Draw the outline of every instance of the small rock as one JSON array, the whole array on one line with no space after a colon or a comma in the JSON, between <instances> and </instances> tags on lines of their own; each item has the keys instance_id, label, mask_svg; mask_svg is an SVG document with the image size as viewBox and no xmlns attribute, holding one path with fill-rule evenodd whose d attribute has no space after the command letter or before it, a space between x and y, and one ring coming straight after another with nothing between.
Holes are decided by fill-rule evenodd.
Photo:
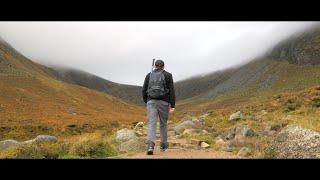
<instances>
[{"instance_id":1,"label":"small rock","mask_svg":"<svg viewBox=\"0 0 320 180\"><path fill-rule=\"evenodd\" d=\"M244 125L236 127L235 137L236 139L238 138L247 137L251 137L255 135L255 133L250 127L246 125Z\"/></svg>"},{"instance_id":2,"label":"small rock","mask_svg":"<svg viewBox=\"0 0 320 180\"><path fill-rule=\"evenodd\" d=\"M240 125L229 129L226 134L225 138L226 140L237 139L245 137L251 137L255 135L255 133L251 128L246 125Z\"/></svg>"},{"instance_id":3,"label":"small rock","mask_svg":"<svg viewBox=\"0 0 320 180\"><path fill-rule=\"evenodd\" d=\"M243 118L243 114L239 111L235 113L231 115L230 115L229 119L230 121L239 120Z\"/></svg>"},{"instance_id":4,"label":"small rock","mask_svg":"<svg viewBox=\"0 0 320 180\"><path fill-rule=\"evenodd\" d=\"M211 146L205 142L201 142L200 147L203 148L207 148Z\"/></svg>"},{"instance_id":5,"label":"small rock","mask_svg":"<svg viewBox=\"0 0 320 180\"><path fill-rule=\"evenodd\" d=\"M174 127L174 130L176 134L181 134L183 133L185 129L189 129L194 127L195 126L194 122L190 120L186 120L179 124Z\"/></svg>"},{"instance_id":6,"label":"small rock","mask_svg":"<svg viewBox=\"0 0 320 180\"><path fill-rule=\"evenodd\" d=\"M144 126L144 122L139 122L135 125L134 129L143 128Z\"/></svg>"},{"instance_id":7,"label":"small rock","mask_svg":"<svg viewBox=\"0 0 320 180\"><path fill-rule=\"evenodd\" d=\"M46 135L39 135L34 139L36 143L42 143L44 142L55 143L59 140L54 136Z\"/></svg>"},{"instance_id":8,"label":"small rock","mask_svg":"<svg viewBox=\"0 0 320 180\"><path fill-rule=\"evenodd\" d=\"M237 155L241 157L246 157L250 156L252 152L250 148L246 147L244 147L240 149Z\"/></svg>"},{"instance_id":9,"label":"small rock","mask_svg":"<svg viewBox=\"0 0 320 180\"><path fill-rule=\"evenodd\" d=\"M18 141L10 139L11 140L8 140L0 141L0 151L4 150L11 147L16 146L20 144Z\"/></svg>"}]
</instances>

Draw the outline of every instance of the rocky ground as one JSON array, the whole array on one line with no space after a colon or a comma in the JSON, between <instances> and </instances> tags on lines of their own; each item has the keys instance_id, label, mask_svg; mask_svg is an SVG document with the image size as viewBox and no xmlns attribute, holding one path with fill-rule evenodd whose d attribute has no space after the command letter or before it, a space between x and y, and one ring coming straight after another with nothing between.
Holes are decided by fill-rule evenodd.
<instances>
[{"instance_id":1,"label":"rocky ground","mask_svg":"<svg viewBox=\"0 0 320 180\"><path fill-rule=\"evenodd\" d=\"M124 158L143 159L147 158L156 159L188 159L193 158L208 159L213 158L218 159L241 158L241 156L238 156L231 152L221 151L214 150L206 141L199 138L203 135L210 135L210 128L205 126L203 121L199 120L184 120L174 125L170 120L168 123L168 135L169 149L165 152L160 152L160 138L159 123L157 124L157 128L156 137L157 137L154 154L152 155L146 155L145 151L144 151L146 144L141 142L146 142L147 136L147 126L141 122L137 124L132 130L126 129L121 130L117 132L116 138L116 142L119 142L119 149L127 153L121 155L113 158ZM133 145L131 148L125 149L123 145L120 141L122 136L128 139L136 139L138 144L140 144L140 147L136 146L135 145L136 149L132 149ZM189 138L193 135L198 135L200 137L197 138ZM137 151L134 153L128 151Z\"/></svg>"},{"instance_id":2,"label":"rocky ground","mask_svg":"<svg viewBox=\"0 0 320 180\"><path fill-rule=\"evenodd\" d=\"M319 139L320 135L318 132L303 128L299 126L290 124L288 125L273 125L264 129L263 131L255 131L248 125L237 125L232 127L218 135L214 134L215 130L206 124L204 120L210 114L205 114L190 120L184 119L175 124L169 121L168 126L168 135L169 149L165 152L159 152L160 142L159 123L157 126L157 140L154 155L146 155L145 150L147 134L147 126L141 122L136 124L133 129L124 129L117 132L116 139L119 145L121 151L126 153L111 158L156 159L218 159L241 158L319 158L320 152L320 143ZM244 121L245 116L239 111L230 115L229 121ZM269 140L265 148L257 149L265 138ZM120 139L124 137L128 139L124 142L130 142L130 148L124 146ZM266 112L261 113L266 115Z\"/></svg>"},{"instance_id":3,"label":"rocky ground","mask_svg":"<svg viewBox=\"0 0 320 180\"><path fill-rule=\"evenodd\" d=\"M157 137L154 155L145 155L146 143L148 127L145 123L141 122L134 123L132 127L123 128L119 130L113 135L104 136L100 134L85 134L70 144L69 140L66 142L53 136L45 135L40 135L33 139L21 142L11 139L0 141L0 158L91 158L136 159L220 159L243 158L291 158L295 159L300 158L320 158L320 133L316 131L293 124L274 124L265 128L255 127L246 122L249 117L239 111L230 115L228 119L223 120L231 123L236 123L222 130L211 125L206 117L212 120L211 114L207 113L197 117L184 118L179 122L175 123L168 121L168 135L169 149L165 152L160 152L160 135L159 122L157 126L156 138ZM259 116L263 116L268 113L264 111Z\"/></svg>"}]
</instances>

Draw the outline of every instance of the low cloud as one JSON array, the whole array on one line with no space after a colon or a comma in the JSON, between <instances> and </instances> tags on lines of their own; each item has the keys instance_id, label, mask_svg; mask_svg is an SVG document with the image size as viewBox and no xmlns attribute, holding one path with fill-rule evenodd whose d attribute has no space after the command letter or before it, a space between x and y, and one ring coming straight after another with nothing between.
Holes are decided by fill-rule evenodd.
<instances>
[{"instance_id":1,"label":"low cloud","mask_svg":"<svg viewBox=\"0 0 320 180\"><path fill-rule=\"evenodd\" d=\"M192 76L226 68L244 62L264 53L267 49L296 32L308 27L315 22L0 22L0 36L22 53L34 61L47 65L71 67L89 72L115 82L127 84L142 85L145 75L150 71L152 59L159 58L165 61L167 70L172 73L175 81L187 78Z\"/></svg>"}]
</instances>

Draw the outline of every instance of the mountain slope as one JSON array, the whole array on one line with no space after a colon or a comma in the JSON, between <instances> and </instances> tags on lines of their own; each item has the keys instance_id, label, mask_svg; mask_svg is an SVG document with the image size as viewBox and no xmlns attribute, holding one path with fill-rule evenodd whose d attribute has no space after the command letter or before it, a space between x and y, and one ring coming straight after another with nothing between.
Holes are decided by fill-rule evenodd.
<instances>
[{"instance_id":1,"label":"mountain slope","mask_svg":"<svg viewBox=\"0 0 320 180\"><path fill-rule=\"evenodd\" d=\"M138 121L145 120L145 113L143 108L127 103L113 96L77 85L61 81L57 78L54 70L33 62L22 55L1 39L0 44L0 135L1 139L13 138L16 139L26 139L39 134L66 135L88 131L92 131L95 129L109 129L123 123L124 124L132 123L134 121Z\"/></svg>"},{"instance_id":2,"label":"mountain slope","mask_svg":"<svg viewBox=\"0 0 320 180\"><path fill-rule=\"evenodd\" d=\"M176 83L177 92L184 92L182 93L177 93L177 97L182 100L178 103L183 107L187 108L191 105L198 104L202 107L203 104L217 103L217 101L221 101L220 105L217 104L215 107L220 107L223 103L230 105L237 101L247 101L250 97L255 97L274 94L282 92L291 92L311 87L320 84L320 26L316 26L304 32L296 35L280 43L273 48L264 56L256 59L246 64L219 72L210 74L204 77L196 77L191 79Z\"/></svg>"},{"instance_id":3,"label":"mountain slope","mask_svg":"<svg viewBox=\"0 0 320 180\"><path fill-rule=\"evenodd\" d=\"M141 98L141 93L142 87L138 86L129 85L114 83L116 82L109 81L97 76L83 71L72 69L67 69L57 68L56 67L55 72L56 77L66 82L75 84L89 88L95 90L102 92L105 92L116 97L120 98L125 101L131 103L137 104L138 105L142 105L144 104Z\"/></svg>"}]
</instances>

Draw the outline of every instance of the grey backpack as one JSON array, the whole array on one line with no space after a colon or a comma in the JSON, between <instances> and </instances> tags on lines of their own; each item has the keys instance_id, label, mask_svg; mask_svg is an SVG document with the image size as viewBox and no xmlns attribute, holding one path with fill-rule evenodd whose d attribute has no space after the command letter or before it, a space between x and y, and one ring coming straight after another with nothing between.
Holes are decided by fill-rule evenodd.
<instances>
[{"instance_id":1,"label":"grey backpack","mask_svg":"<svg viewBox=\"0 0 320 180\"><path fill-rule=\"evenodd\" d=\"M163 69L162 71L155 71L150 73L148 88L147 92L148 96L152 99L161 99L165 97L168 93L168 91L166 88L166 84L165 77L163 73Z\"/></svg>"}]
</instances>

